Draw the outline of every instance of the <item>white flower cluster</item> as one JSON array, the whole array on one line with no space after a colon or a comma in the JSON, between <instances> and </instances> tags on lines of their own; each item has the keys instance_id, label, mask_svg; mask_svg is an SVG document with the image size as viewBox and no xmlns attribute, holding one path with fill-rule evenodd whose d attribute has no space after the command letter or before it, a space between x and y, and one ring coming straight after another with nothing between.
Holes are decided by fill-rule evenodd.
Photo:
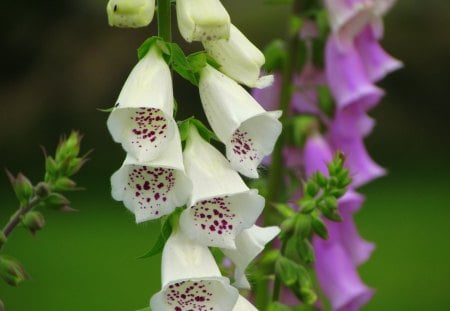
<instances>
[{"instance_id":1,"label":"white flower cluster","mask_svg":"<svg viewBox=\"0 0 450 311\"><path fill-rule=\"evenodd\" d=\"M230 21L229 15L219 0L177 0L176 5L179 30L186 41L201 41L206 51L221 66L218 70L207 64L200 73L199 86L201 101L208 120L215 134L226 145L226 158L202 137L195 126L189 126L185 146L183 151L178 126L173 117L174 101L170 69L157 45L151 46L148 52L132 70L107 121L108 128L114 140L122 145L127 154L124 164L111 178L113 198L120 201L134 214L138 223L171 214L177 207L186 206L164 247L162 262L162 290L151 298L152 311L213 310L257 310L254 306L239 294L237 288L251 288L244 273L247 266L280 231L277 227L260 228L254 224L264 208L265 200L253 189L249 189L238 173L251 178L258 178L257 167L265 156L270 154L281 131L280 111L266 112L239 83L252 87L270 84L271 77L260 77L260 70L265 60L263 55ZM133 27L150 23L154 13L155 1L133 0L111 0L108 6L109 21L112 25ZM234 287L221 273L208 247L218 247L235 264Z\"/></svg>"}]
</instances>

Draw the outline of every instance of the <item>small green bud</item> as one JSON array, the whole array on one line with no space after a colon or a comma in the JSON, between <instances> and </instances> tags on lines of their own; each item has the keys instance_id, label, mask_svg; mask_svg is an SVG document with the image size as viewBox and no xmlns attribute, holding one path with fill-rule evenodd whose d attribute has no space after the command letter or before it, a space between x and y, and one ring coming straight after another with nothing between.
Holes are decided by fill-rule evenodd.
<instances>
[{"instance_id":1,"label":"small green bud","mask_svg":"<svg viewBox=\"0 0 450 311\"><path fill-rule=\"evenodd\" d=\"M281 229L280 238L282 240L284 240L292 235L293 232L295 227L295 221L296 223L295 217L291 217L286 219L281 223L280 228Z\"/></svg>"},{"instance_id":2,"label":"small green bud","mask_svg":"<svg viewBox=\"0 0 450 311\"><path fill-rule=\"evenodd\" d=\"M264 252L260 260L259 259L259 264L263 266L272 265L277 259L280 255L280 251L277 249L271 249L265 252Z\"/></svg>"},{"instance_id":3,"label":"small green bud","mask_svg":"<svg viewBox=\"0 0 450 311\"><path fill-rule=\"evenodd\" d=\"M45 219L41 212L35 211L30 211L23 217L22 222L30 231L33 235L35 235L37 231L41 230L45 225Z\"/></svg>"},{"instance_id":4,"label":"small green bud","mask_svg":"<svg viewBox=\"0 0 450 311\"><path fill-rule=\"evenodd\" d=\"M12 286L17 286L21 283L28 278L28 275L21 264L13 258L8 256L0 256L0 277L8 284Z\"/></svg>"},{"instance_id":5,"label":"small green bud","mask_svg":"<svg viewBox=\"0 0 450 311\"><path fill-rule=\"evenodd\" d=\"M332 187L337 187L339 182L338 178L334 176L331 176L329 180L329 185Z\"/></svg>"},{"instance_id":6,"label":"small green bud","mask_svg":"<svg viewBox=\"0 0 450 311\"><path fill-rule=\"evenodd\" d=\"M301 207L300 212L306 214L312 212L316 207L317 204L314 198L308 197L304 197L298 202Z\"/></svg>"},{"instance_id":7,"label":"small green bud","mask_svg":"<svg viewBox=\"0 0 450 311\"><path fill-rule=\"evenodd\" d=\"M316 302L317 298L317 295L312 288L301 288L299 292L299 294L301 301L305 303L307 305L312 305Z\"/></svg>"},{"instance_id":8,"label":"small green bud","mask_svg":"<svg viewBox=\"0 0 450 311\"><path fill-rule=\"evenodd\" d=\"M49 155L46 159L45 168L46 166L46 176L45 181L49 181L50 180L55 176L57 176L59 170L57 162L50 156Z\"/></svg>"},{"instance_id":9,"label":"small green bud","mask_svg":"<svg viewBox=\"0 0 450 311\"><path fill-rule=\"evenodd\" d=\"M45 182L39 182L36 186L35 190L38 197L42 199L46 198L49 195L50 191L50 190L48 186Z\"/></svg>"},{"instance_id":10,"label":"small green bud","mask_svg":"<svg viewBox=\"0 0 450 311\"><path fill-rule=\"evenodd\" d=\"M344 188L338 189L336 188L329 191L330 195L334 196L336 199L341 197L346 193L346 189Z\"/></svg>"},{"instance_id":11,"label":"small green bud","mask_svg":"<svg viewBox=\"0 0 450 311\"><path fill-rule=\"evenodd\" d=\"M276 274L285 285L289 287L293 286L297 281L298 279L298 273L299 265L293 261L285 257L281 256L280 256L276 262L275 267L275 272Z\"/></svg>"},{"instance_id":12,"label":"small green bud","mask_svg":"<svg viewBox=\"0 0 450 311\"><path fill-rule=\"evenodd\" d=\"M342 219L336 208L331 208L324 204L319 205L319 206L323 214L326 218L336 222L341 222L342 220Z\"/></svg>"},{"instance_id":13,"label":"small green bud","mask_svg":"<svg viewBox=\"0 0 450 311\"><path fill-rule=\"evenodd\" d=\"M316 234L320 236L323 239L328 239L328 231L326 226L324 222L318 217L313 216L311 219L311 222L312 228Z\"/></svg>"},{"instance_id":14,"label":"small green bud","mask_svg":"<svg viewBox=\"0 0 450 311\"><path fill-rule=\"evenodd\" d=\"M305 191L309 196L314 197L316 196L320 189L318 185L314 180L311 180L307 182L305 186Z\"/></svg>"},{"instance_id":15,"label":"small green bud","mask_svg":"<svg viewBox=\"0 0 450 311\"><path fill-rule=\"evenodd\" d=\"M336 209L338 204L337 201L336 197L335 197L331 195L327 195L329 196L325 196L323 200L326 207L330 209Z\"/></svg>"},{"instance_id":16,"label":"small green bud","mask_svg":"<svg viewBox=\"0 0 450 311\"><path fill-rule=\"evenodd\" d=\"M53 191L65 191L70 190L76 187L76 183L72 180L66 177L61 177L53 183L52 188Z\"/></svg>"},{"instance_id":17,"label":"small green bud","mask_svg":"<svg viewBox=\"0 0 450 311\"><path fill-rule=\"evenodd\" d=\"M297 237L296 244L296 248L299 255L304 261L307 264L313 263L315 260L314 250L313 247L308 239L298 238Z\"/></svg>"},{"instance_id":18,"label":"small green bud","mask_svg":"<svg viewBox=\"0 0 450 311\"><path fill-rule=\"evenodd\" d=\"M58 193L51 193L43 202L44 205L49 208L62 211L68 207L70 203L70 201L64 196Z\"/></svg>"},{"instance_id":19,"label":"small green bud","mask_svg":"<svg viewBox=\"0 0 450 311\"><path fill-rule=\"evenodd\" d=\"M59 144L57 147L55 156L56 162L61 162L67 159L69 159L76 158L78 155L80 150L80 146L81 138L78 132L73 131L69 136L67 139L63 138L61 139Z\"/></svg>"},{"instance_id":20,"label":"small green bud","mask_svg":"<svg viewBox=\"0 0 450 311\"><path fill-rule=\"evenodd\" d=\"M295 236L302 239L309 238L311 231L311 220L309 215L300 213L296 215L295 230Z\"/></svg>"},{"instance_id":21,"label":"small green bud","mask_svg":"<svg viewBox=\"0 0 450 311\"><path fill-rule=\"evenodd\" d=\"M27 177L21 173L20 173L15 177L8 171L7 170L7 174L13 187L15 194L21 205L25 204L30 200L33 195L33 186Z\"/></svg>"},{"instance_id":22,"label":"small green bud","mask_svg":"<svg viewBox=\"0 0 450 311\"><path fill-rule=\"evenodd\" d=\"M326 188L328 185L328 179L319 171L315 173L314 173L312 177L317 183L321 188Z\"/></svg>"}]
</instances>

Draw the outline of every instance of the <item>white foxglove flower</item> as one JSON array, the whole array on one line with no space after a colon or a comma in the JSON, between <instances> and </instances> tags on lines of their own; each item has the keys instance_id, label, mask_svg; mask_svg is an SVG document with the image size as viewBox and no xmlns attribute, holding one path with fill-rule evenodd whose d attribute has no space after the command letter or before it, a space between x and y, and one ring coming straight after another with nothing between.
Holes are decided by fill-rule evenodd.
<instances>
[{"instance_id":1,"label":"white foxglove flower","mask_svg":"<svg viewBox=\"0 0 450 311\"><path fill-rule=\"evenodd\" d=\"M258 177L257 167L265 156L271 153L281 131L282 127L278 119L281 115L281 111L266 112L246 90L234 81L207 64L202 70L199 85L200 95L204 110L210 125L218 137L226 146L226 154L233 168L248 177L254 178Z\"/></svg>"},{"instance_id":2,"label":"white foxglove flower","mask_svg":"<svg viewBox=\"0 0 450 311\"><path fill-rule=\"evenodd\" d=\"M181 231L173 232L167 241L164 248L162 256L162 283L163 287L161 291L153 296L150 302L151 310L156 311L209 310L232 310L236 304L239 294L237 290L229 284L229 279L222 277L215 261L207 247L196 244L185 236Z\"/></svg>"},{"instance_id":3,"label":"white foxglove flower","mask_svg":"<svg viewBox=\"0 0 450 311\"><path fill-rule=\"evenodd\" d=\"M228 13L219 0L176 0L176 6L177 18L179 30L184 39L189 42L195 41L216 40L229 37L230 29L230 18Z\"/></svg>"},{"instance_id":4,"label":"white foxglove flower","mask_svg":"<svg viewBox=\"0 0 450 311\"><path fill-rule=\"evenodd\" d=\"M211 40L206 40L202 42L204 47L208 54L214 58L221 66L219 70L236 81L251 87L260 87L269 86L273 81L273 76L265 76L260 78L260 71L265 62L265 58L262 52L251 42L233 25L231 25L229 39Z\"/></svg>"},{"instance_id":5,"label":"white foxglove flower","mask_svg":"<svg viewBox=\"0 0 450 311\"><path fill-rule=\"evenodd\" d=\"M258 309L254 306L246 299L242 296L240 295L237 300L236 304L232 310L233 311L258 311Z\"/></svg>"},{"instance_id":6,"label":"white foxglove flower","mask_svg":"<svg viewBox=\"0 0 450 311\"><path fill-rule=\"evenodd\" d=\"M122 201L129 210L135 214L137 223L158 218L171 213L175 208L185 205L192 189L192 184L185 174L182 157L181 146L178 130L177 129L174 138L168 142L168 147L162 152L158 158L150 162L139 162L128 155L120 169L112 175L111 179L112 189L112 195L115 200Z\"/></svg>"},{"instance_id":7,"label":"white foxglove flower","mask_svg":"<svg viewBox=\"0 0 450 311\"><path fill-rule=\"evenodd\" d=\"M171 74L168 66L162 57L160 52L156 47L152 47L133 69L123 87L116 104L107 121L107 126L115 142L121 143L124 149L133 157L142 162L150 161L155 158L166 148L168 141L172 139L176 128L176 124L172 117L174 104Z\"/></svg>"},{"instance_id":8,"label":"white foxglove flower","mask_svg":"<svg viewBox=\"0 0 450 311\"><path fill-rule=\"evenodd\" d=\"M264 198L258 194L256 190L250 190L245 184L237 172L233 170L229 163L222 154L211 145L201 138L196 129L191 127L188 140L183 155L186 172L193 185L193 189L189 206L180 216L180 227L190 238L204 245L226 248L235 248L235 237L243 230L251 227L262 211L265 203Z\"/></svg>"},{"instance_id":9,"label":"white foxglove flower","mask_svg":"<svg viewBox=\"0 0 450 311\"><path fill-rule=\"evenodd\" d=\"M280 230L278 227L274 226L264 228L254 225L237 236L236 241L236 249L222 249L223 252L228 258L232 260L235 265L235 282L233 285L239 288L245 288L250 289L250 285L245 275L245 270L250 263L255 259L258 254L262 252L266 244L275 238L279 234Z\"/></svg>"},{"instance_id":10,"label":"white foxglove flower","mask_svg":"<svg viewBox=\"0 0 450 311\"><path fill-rule=\"evenodd\" d=\"M133 28L144 27L150 24L153 18L155 9L155 0L110 0L107 5L108 22L110 26L122 27L127 28Z\"/></svg>"}]
</instances>

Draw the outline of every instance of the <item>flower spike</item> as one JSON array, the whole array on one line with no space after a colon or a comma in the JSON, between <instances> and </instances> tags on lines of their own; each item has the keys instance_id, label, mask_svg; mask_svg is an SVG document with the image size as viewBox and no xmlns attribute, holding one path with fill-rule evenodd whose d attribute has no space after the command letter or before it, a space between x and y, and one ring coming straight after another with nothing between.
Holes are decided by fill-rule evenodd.
<instances>
[{"instance_id":1,"label":"flower spike","mask_svg":"<svg viewBox=\"0 0 450 311\"><path fill-rule=\"evenodd\" d=\"M229 284L229 280L221 275L214 258L207 247L196 244L185 236L180 230L173 232L167 241L163 251L162 260L162 281L163 289L152 297L150 303L152 310L157 311L208 310L232 310L238 298L239 294L237 290Z\"/></svg>"},{"instance_id":2,"label":"flower spike","mask_svg":"<svg viewBox=\"0 0 450 311\"><path fill-rule=\"evenodd\" d=\"M174 105L171 74L168 66L162 57L160 52L156 47L152 47L133 69L123 87L116 104L108 119L107 126L114 140L122 144L124 149L139 161L146 162L155 159L166 147L167 143L174 135L176 124L172 117Z\"/></svg>"},{"instance_id":3,"label":"flower spike","mask_svg":"<svg viewBox=\"0 0 450 311\"><path fill-rule=\"evenodd\" d=\"M207 64L202 71L199 86L200 95L204 110L208 120L212 128L221 141L226 145L226 154L233 168L248 177L254 178L258 177L257 167L265 156L271 153L277 139L281 132L281 123L277 120L281 115L281 111L275 111L269 112L264 110L246 90L234 81Z\"/></svg>"},{"instance_id":4,"label":"flower spike","mask_svg":"<svg viewBox=\"0 0 450 311\"><path fill-rule=\"evenodd\" d=\"M214 59L222 66L218 69L231 78L238 82L246 85L250 87L262 87L269 86L273 81L273 75L260 77L261 68L265 62L265 58L262 52L241 33L238 28L231 24L230 33L230 37L228 40L224 39L216 40L207 40L202 42L204 47L208 54L214 58Z\"/></svg>"},{"instance_id":5,"label":"flower spike","mask_svg":"<svg viewBox=\"0 0 450 311\"><path fill-rule=\"evenodd\" d=\"M186 147L183 154L186 172L193 184L193 189L189 207L181 214L180 221L181 229L192 239L204 245L226 248L235 248L235 238L242 230L252 227L264 207L264 198L258 194L256 190L250 190L242 180L238 173L233 170L228 162L219 151L202 139L195 128L191 127Z\"/></svg>"},{"instance_id":6,"label":"flower spike","mask_svg":"<svg viewBox=\"0 0 450 311\"><path fill-rule=\"evenodd\" d=\"M137 223L158 218L171 213L177 207L183 206L187 201L192 186L184 171L181 149L181 145L178 130L176 130L175 136L172 140L168 142L169 146L158 158L150 162L139 163L129 155L126 158L122 167L111 176L112 191L112 195L115 200L122 201L129 210L135 214Z\"/></svg>"},{"instance_id":7,"label":"flower spike","mask_svg":"<svg viewBox=\"0 0 450 311\"><path fill-rule=\"evenodd\" d=\"M197 41L203 41L223 39L228 39L230 31L230 18L226 10L221 3L220 0L176 0L176 9L178 25L179 30L184 39L188 42Z\"/></svg>"}]
</instances>

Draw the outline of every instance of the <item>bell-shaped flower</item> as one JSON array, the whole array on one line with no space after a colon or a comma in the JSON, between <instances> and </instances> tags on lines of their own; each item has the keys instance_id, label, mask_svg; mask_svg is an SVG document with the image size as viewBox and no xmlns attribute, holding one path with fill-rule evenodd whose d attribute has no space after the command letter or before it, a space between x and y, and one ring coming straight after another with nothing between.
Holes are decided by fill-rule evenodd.
<instances>
[{"instance_id":1,"label":"bell-shaped flower","mask_svg":"<svg viewBox=\"0 0 450 311\"><path fill-rule=\"evenodd\" d=\"M153 160L165 149L175 132L176 124L172 117L174 104L171 74L168 66L162 57L160 52L156 47L152 47L133 69L124 85L114 108L107 121L108 128L114 140L122 145L125 150L133 157L139 161L146 162Z\"/></svg>"},{"instance_id":2,"label":"bell-shaped flower","mask_svg":"<svg viewBox=\"0 0 450 311\"><path fill-rule=\"evenodd\" d=\"M258 311L258 309L254 306L246 299L242 296L240 295L232 311Z\"/></svg>"},{"instance_id":3,"label":"bell-shaped flower","mask_svg":"<svg viewBox=\"0 0 450 311\"><path fill-rule=\"evenodd\" d=\"M389 73L402 67L402 63L385 52L375 37L372 27L368 26L367 25L355 39L355 46L368 76L371 81L376 82L382 79Z\"/></svg>"},{"instance_id":4,"label":"bell-shaped flower","mask_svg":"<svg viewBox=\"0 0 450 311\"><path fill-rule=\"evenodd\" d=\"M159 157L150 162L139 162L128 155L120 169L112 175L111 179L112 189L112 195L115 200L123 201L125 206L134 214L138 223L149 220L158 218L171 213L176 208L186 204L192 188L191 182L185 174L182 156L180 140L178 130L176 130L175 137L168 142L168 147L163 151Z\"/></svg>"},{"instance_id":5,"label":"bell-shaped flower","mask_svg":"<svg viewBox=\"0 0 450 311\"><path fill-rule=\"evenodd\" d=\"M271 153L281 131L281 123L277 120L281 115L280 111L266 112L247 91L237 83L212 67L208 65L202 69L199 85L200 95L204 110L210 125L216 134L226 147L226 154L233 168L248 177L254 178L258 177L257 167L265 156Z\"/></svg>"},{"instance_id":6,"label":"bell-shaped flower","mask_svg":"<svg viewBox=\"0 0 450 311\"><path fill-rule=\"evenodd\" d=\"M228 13L219 0L176 0L176 9L178 25L179 30L184 39L188 42L197 41L203 41L223 39L228 39L230 32L230 18Z\"/></svg>"},{"instance_id":7,"label":"bell-shaped flower","mask_svg":"<svg viewBox=\"0 0 450 311\"><path fill-rule=\"evenodd\" d=\"M110 0L107 5L108 22L110 26L122 27L127 28L135 28L144 27L150 24L153 18L155 9L155 0Z\"/></svg>"},{"instance_id":8,"label":"bell-shaped flower","mask_svg":"<svg viewBox=\"0 0 450 311\"><path fill-rule=\"evenodd\" d=\"M373 0L325 0L325 4L328 14L329 21L334 35L336 35L338 47L342 50L348 48L351 44L355 36L368 24L373 20L375 5Z\"/></svg>"},{"instance_id":9,"label":"bell-shaped flower","mask_svg":"<svg viewBox=\"0 0 450 311\"><path fill-rule=\"evenodd\" d=\"M357 49L353 46L344 52L339 49L337 43L337 38L331 34L327 42L325 52L325 63L326 75L330 89L336 101L337 108L340 109L352 105L360 105L367 110L377 104L384 94L384 92L373 84L368 75L365 66L361 59Z\"/></svg>"},{"instance_id":10,"label":"bell-shaped flower","mask_svg":"<svg viewBox=\"0 0 450 311\"><path fill-rule=\"evenodd\" d=\"M250 228L243 231L236 237L236 249L224 249L222 250L225 255L232 260L235 265L235 271L234 275L235 281L233 285L239 288L245 288L250 289L250 285L245 275L245 270L250 263L255 259L258 254L262 252L266 244L275 238L279 234L280 230L278 227L274 226L264 228L255 225Z\"/></svg>"},{"instance_id":11,"label":"bell-shaped flower","mask_svg":"<svg viewBox=\"0 0 450 311\"><path fill-rule=\"evenodd\" d=\"M229 163L222 154L200 136L195 128L191 127L189 135L183 155L186 172L193 185L192 193L188 207L180 216L180 228L192 239L203 245L227 248L235 248L235 239L243 230L251 227L261 213L265 203L264 198L258 194L256 190L250 190L245 184L237 172L233 170Z\"/></svg>"},{"instance_id":12,"label":"bell-shaped flower","mask_svg":"<svg viewBox=\"0 0 450 311\"><path fill-rule=\"evenodd\" d=\"M230 26L230 35L229 39L209 40L205 40L202 42L207 53L215 59L217 63L221 65L219 70L236 81L251 87L263 88L269 85L273 82L273 77L272 75L260 77L261 69L265 62L264 54L251 42L233 25Z\"/></svg>"},{"instance_id":13,"label":"bell-shaped flower","mask_svg":"<svg viewBox=\"0 0 450 311\"><path fill-rule=\"evenodd\" d=\"M325 240L318 238L313 238L313 244L316 256L316 260L314 265L319 285L330 302L334 311L357 311L371 299L373 295L373 290L369 288L363 283L358 274L357 268L352 259L351 255L345 250L344 245L335 242L332 235L329 240Z\"/></svg>"},{"instance_id":14,"label":"bell-shaped flower","mask_svg":"<svg viewBox=\"0 0 450 311\"><path fill-rule=\"evenodd\" d=\"M188 238L178 229L170 237L165 244L162 256L162 290L156 294L151 298L150 305L153 311L211 310L232 310L238 299L239 294L237 290L231 286L228 279L221 276L219 269L212 255L207 247L197 244Z\"/></svg>"}]
</instances>

